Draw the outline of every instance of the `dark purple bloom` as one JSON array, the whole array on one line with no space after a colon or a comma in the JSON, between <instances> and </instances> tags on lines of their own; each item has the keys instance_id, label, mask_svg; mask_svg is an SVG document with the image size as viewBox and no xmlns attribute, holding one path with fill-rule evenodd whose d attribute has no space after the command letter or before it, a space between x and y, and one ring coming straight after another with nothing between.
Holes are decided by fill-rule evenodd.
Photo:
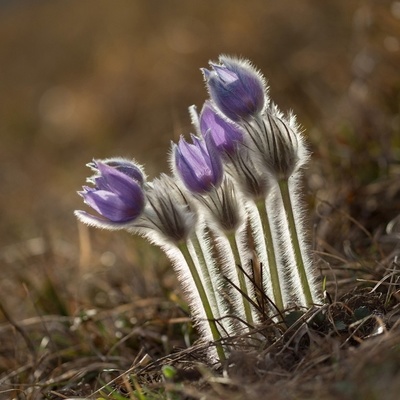
<instances>
[{"instance_id":1,"label":"dark purple bloom","mask_svg":"<svg viewBox=\"0 0 400 400\"><path fill-rule=\"evenodd\" d=\"M209 191L213 188L219 186L223 177L223 168L222 161L212 137L209 132L204 135L204 141L193 135L192 136L193 145L188 143L181 137L178 145L174 144L173 151L175 166L178 174L187 188L194 193L205 193Z\"/></svg>"},{"instance_id":2,"label":"dark purple bloom","mask_svg":"<svg viewBox=\"0 0 400 400\"><path fill-rule=\"evenodd\" d=\"M200 129L203 135L209 131L212 136L216 146L221 153L234 154L238 142L242 142L243 138L243 133L240 127L218 114L218 113L209 101L206 101L201 111L199 119Z\"/></svg>"},{"instance_id":3,"label":"dark purple bloom","mask_svg":"<svg viewBox=\"0 0 400 400\"><path fill-rule=\"evenodd\" d=\"M92 180L96 187L93 188L85 186L79 194L83 197L86 204L87 204L101 215L111 222L122 223L132 221L138 217L144 209L145 201L143 192L139 182L127 174L114 167L98 161L96 161L95 169L99 172ZM99 217L93 217L95 220Z\"/></svg>"},{"instance_id":4,"label":"dark purple bloom","mask_svg":"<svg viewBox=\"0 0 400 400\"><path fill-rule=\"evenodd\" d=\"M264 80L260 73L251 65L249 61L222 56L220 58L221 65L210 63L212 70L202 69L209 90L210 96L219 109L229 118L234 121L237 121L258 115L263 111L265 105L266 93Z\"/></svg>"}]
</instances>

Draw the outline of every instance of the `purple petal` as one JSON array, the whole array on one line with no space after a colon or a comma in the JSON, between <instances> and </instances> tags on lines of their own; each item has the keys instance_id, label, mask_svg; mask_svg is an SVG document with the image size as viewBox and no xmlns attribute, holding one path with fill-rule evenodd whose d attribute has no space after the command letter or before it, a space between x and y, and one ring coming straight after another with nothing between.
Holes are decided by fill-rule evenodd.
<instances>
[{"instance_id":1,"label":"purple petal","mask_svg":"<svg viewBox=\"0 0 400 400\"><path fill-rule=\"evenodd\" d=\"M218 76L218 77L223 83L228 84L232 83L238 80L239 78L237 74L233 71L228 70L225 66L220 66L216 64L211 64L211 65Z\"/></svg>"},{"instance_id":2,"label":"purple petal","mask_svg":"<svg viewBox=\"0 0 400 400\"><path fill-rule=\"evenodd\" d=\"M112 192L125 198L135 198L138 194L142 190L139 184L133 179L121 172L112 167L105 164L99 162L98 167L101 177L96 180L96 184L100 183L99 189L112 191Z\"/></svg>"},{"instance_id":3,"label":"purple petal","mask_svg":"<svg viewBox=\"0 0 400 400\"><path fill-rule=\"evenodd\" d=\"M141 198L131 199L133 201L128 201L114 193L102 190L84 193L85 202L97 212L111 221L116 222L126 222L134 219L143 211L144 201L143 193Z\"/></svg>"},{"instance_id":4,"label":"purple petal","mask_svg":"<svg viewBox=\"0 0 400 400\"><path fill-rule=\"evenodd\" d=\"M265 98L265 91L264 82L262 76L251 66L250 62L241 60L235 60L228 57L221 56L220 60L226 68L235 73L242 84L248 91L252 98L254 103L263 103Z\"/></svg>"},{"instance_id":5,"label":"purple petal","mask_svg":"<svg viewBox=\"0 0 400 400\"><path fill-rule=\"evenodd\" d=\"M207 189L204 185L199 178L199 171L198 167L194 167L192 163L184 156L179 146L175 145L174 152L176 168L182 180L189 190L196 192L203 192L207 190Z\"/></svg>"},{"instance_id":6,"label":"purple petal","mask_svg":"<svg viewBox=\"0 0 400 400\"><path fill-rule=\"evenodd\" d=\"M144 182L144 178L142 170L133 162L120 158L115 158L113 159L108 159L104 161L104 165L105 164L114 168L137 181L142 186Z\"/></svg>"},{"instance_id":7,"label":"purple petal","mask_svg":"<svg viewBox=\"0 0 400 400\"><path fill-rule=\"evenodd\" d=\"M216 145L220 151L224 151L230 154L235 151L237 142L241 142L243 139L243 134L239 127L223 118L216 111L211 105L209 101L206 101L200 115L200 129L203 135L208 131L210 131Z\"/></svg>"},{"instance_id":8,"label":"purple petal","mask_svg":"<svg viewBox=\"0 0 400 400\"><path fill-rule=\"evenodd\" d=\"M209 132L204 135L204 141L205 141L208 153L208 159L210 163L213 176L213 185L217 187L221 184L223 176L223 167L222 160L215 143L212 136L210 132Z\"/></svg>"},{"instance_id":9,"label":"purple petal","mask_svg":"<svg viewBox=\"0 0 400 400\"><path fill-rule=\"evenodd\" d=\"M105 178L102 176L95 176L93 179L93 183L95 186L97 190L105 190L112 191L112 190L109 185Z\"/></svg>"},{"instance_id":10,"label":"purple petal","mask_svg":"<svg viewBox=\"0 0 400 400\"><path fill-rule=\"evenodd\" d=\"M204 164L204 155L200 145L199 147L193 144L188 144L182 136L178 145L181 157L187 160L192 166L194 170L202 168Z\"/></svg>"},{"instance_id":11,"label":"purple petal","mask_svg":"<svg viewBox=\"0 0 400 400\"><path fill-rule=\"evenodd\" d=\"M205 141L194 135L191 135L193 145L198 151L201 158L202 164L201 166L207 165L205 166L210 166L209 154L207 148Z\"/></svg>"},{"instance_id":12,"label":"purple petal","mask_svg":"<svg viewBox=\"0 0 400 400\"><path fill-rule=\"evenodd\" d=\"M220 110L229 118L234 121L238 121L252 117L261 113L265 105L265 85L262 76L253 68L249 62L223 56L219 58L222 65L211 64L214 74L210 72L207 76L207 84L209 91L211 97Z\"/></svg>"},{"instance_id":13,"label":"purple petal","mask_svg":"<svg viewBox=\"0 0 400 400\"><path fill-rule=\"evenodd\" d=\"M207 185L213 184L217 182L219 174L219 170L214 168L218 166L218 162L222 166L219 153L211 136L209 134L207 140L202 140L197 137L192 135L193 144L199 149L203 158L202 164L198 166L198 170L197 174L200 179L208 180ZM212 151L212 154L209 152Z\"/></svg>"},{"instance_id":14,"label":"purple petal","mask_svg":"<svg viewBox=\"0 0 400 400\"><path fill-rule=\"evenodd\" d=\"M220 184L220 177L222 168L222 164L215 145L211 140L208 144L192 134L193 144L187 144L182 137L178 145L173 148L175 160L176 169L185 185L193 192L201 193L209 191L214 186ZM213 155L213 160L211 160L207 145L209 146Z\"/></svg>"}]
</instances>

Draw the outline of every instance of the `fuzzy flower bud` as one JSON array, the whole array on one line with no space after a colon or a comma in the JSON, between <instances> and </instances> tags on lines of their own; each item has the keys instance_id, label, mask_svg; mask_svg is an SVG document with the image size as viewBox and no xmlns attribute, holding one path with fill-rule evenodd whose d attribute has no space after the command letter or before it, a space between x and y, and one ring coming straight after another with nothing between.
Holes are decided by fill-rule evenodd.
<instances>
[{"instance_id":1,"label":"fuzzy flower bud","mask_svg":"<svg viewBox=\"0 0 400 400\"><path fill-rule=\"evenodd\" d=\"M260 169L266 169L272 175L278 179L287 179L303 165L308 161L308 152L305 146L303 138L296 123L294 116L290 114L289 118L285 118L281 112L273 105L265 114L263 118L257 120L246 127L249 134L249 142L261 164Z\"/></svg>"},{"instance_id":2,"label":"fuzzy flower bud","mask_svg":"<svg viewBox=\"0 0 400 400\"><path fill-rule=\"evenodd\" d=\"M204 104L199 118L200 130L204 136L208 132L210 132L212 136L216 146L221 153L232 154L235 152L238 143L242 142L243 138L243 132L241 128L231 121L219 114L215 109L210 101L206 101Z\"/></svg>"},{"instance_id":3,"label":"fuzzy flower bud","mask_svg":"<svg viewBox=\"0 0 400 400\"><path fill-rule=\"evenodd\" d=\"M211 191L205 196L198 195L196 198L209 216L208 220L210 224L219 230L225 233L235 232L245 221L244 210L243 204L238 194L233 181L226 175L220 187Z\"/></svg>"},{"instance_id":4,"label":"fuzzy flower bud","mask_svg":"<svg viewBox=\"0 0 400 400\"><path fill-rule=\"evenodd\" d=\"M107 223L118 224L123 225L134 220L142 213L145 203L144 195L141 187L137 180L113 167L102 162L96 160L95 165L91 165L91 169L95 168L97 173L90 181L96 186L94 187L83 186L84 191L78 192L83 198L84 202L100 214L103 218L93 216L82 211L76 211L75 213L80 219L89 224L98 226L107 227Z\"/></svg>"},{"instance_id":5,"label":"fuzzy flower bud","mask_svg":"<svg viewBox=\"0 0 400 400\"><path fill-rule=\"evenodd\" d=\"M241 191L246 198L256 201L260 199L264 199L267 197L270 187L269 177L268 174L260 173L255 166L253 161L254 155L252 151L247 146L242 146L229 158L230 162L228 166L227 171L239 185Z\"/></svg>"},{"instance_id":6,"label":"fuzzy flower bud","mask_svg":"<svg viewBox=\"0 0 400 400\"><path fill-rule=\"evenodd\" d=\"M147 205L142 215L135 223L132 230L147 237L152 241L158 244L165 243L169 243L178 244L186 240L190 235L196 223L197 217L185 202L180 189L173 178L165 174L161 174L160 178L154 180L146 185L146 193Z\"/></svg>"},{"instance_id":7,"label":"fuzzy flower bud","mask_svg":"<svg viewBox=\"0 0 400 400\"><path fill-rule=\"evenodd\" d=\"M260 73L253 67L249 61L225 56L219 56L220 65L211 63L212 70L202 69L208 89L211 98L220 110L229 118L234 121L238 121L256 116L262 113L266 102L266 89L264 79Z\"/></svg>"},{"instance_id":8,"label":"fuzzy flower bud","mask_svg":"<svg viewBox=\"0 0 400 400\"><path fill-rule=\"evenodd\" d=\"M210 132L204 134L204 140L192 135L193 144L187 143L182 136L178 144L173 144L172 154L174 167L178 175L182 180L185 185L191 192L198 193L205 193L209 191L213 188L219 186L223 177L223 168L222 161Z\"/></svg>"}]
</instances>

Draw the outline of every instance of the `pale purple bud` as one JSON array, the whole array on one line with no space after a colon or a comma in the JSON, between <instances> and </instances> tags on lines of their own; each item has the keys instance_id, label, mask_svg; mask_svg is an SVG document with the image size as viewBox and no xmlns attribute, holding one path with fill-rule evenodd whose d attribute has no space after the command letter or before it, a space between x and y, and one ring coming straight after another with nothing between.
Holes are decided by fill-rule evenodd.
<instances>
[{"instance_id":1,"label":"pale purple bud","mask_svg":"<svg viewBox=\"0 0 400 400\"><path fill-rule=\"evenodd\" d=\"M199 119L200 129L203 135L209 131L212 136L216 146L221 153L232 154L236 151L237 144L243 141L243 132L241 128L232 121L231 121L219 114L213 106L210 101L206 101L203 106Z\"/></svg>"},{"instance_id":2,"label":"pale purple bud","mask_svg":"<svg viewBox=\"0 0 400 400\"><path fill-rule=\"evenodd\" d=\"M188 143L181 136L178 145L173 144L172 154L174 159L173 162L176 172L186 186L191 192L198 193L205 193L209 191L213 188L219 186L223 177L223 168L222 161L212 137L210 133L206 133L203 140L193 135L192 136L193 145Z\"/></svg>"},{"instance_id":3,"label":"pale purple bud","mask_svg":"<svg viewBox=\"0 0 400 400\"><path fill-rule=\"evenodd\" d=\"M202 69L209 93L211 98L220 110L229 118L234 121L245 120L261 114L265 106L266 100L266 87L264 79L260 73L253 67L249 61L225 56L220 56L219 60L221 65L210 63L212 70Z\"/></svg>"},{"instance_id":4,"label":"pale purple bud","mask_svg":"<svg viewBox=\"0 0 400 400\"><path fill-rule=\"evenodd\" d=\"M136 180L124 173L109 165L96 161L95 167L97 171L98 175L93 179L95 186L94 188L83 186L84 191L78 192L83 198L84 202L100 214L107 221L124 224L133 221L142 213L145 203L144 195L141 187ZM93 226L100 219L94 216ZM87 217L89 215L83 212Z\"/></svg>"}]
</instances>

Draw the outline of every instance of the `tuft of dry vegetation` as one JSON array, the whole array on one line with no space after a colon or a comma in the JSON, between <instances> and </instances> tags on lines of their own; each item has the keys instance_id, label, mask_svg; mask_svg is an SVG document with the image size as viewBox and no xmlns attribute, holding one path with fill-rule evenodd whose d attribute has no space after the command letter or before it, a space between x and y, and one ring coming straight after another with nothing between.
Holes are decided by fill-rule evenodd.
<instances>
[{"instance_id":1,"label":"tuft of dry vegetation","mask_svg":"<svg viewBox=\"0 0 400 400\"><path fill-rule=\"evenodd\" d=\"M0 6L0 55L2 78L0 97L1 165L0 230L0 398L29 400L52 399L237 399L269 397L279 399L397 399L400 388L400 111L399 107L400 89L400 1L250 1L191 2L138 0L117 5L112 2L59 2L45 1L5 3ZM187 106L205 101L198 69L222 52L246 56L266 73L274 97L282 109L294 109L306 131L313 154L312 164L305 174L316 261L326 293L325 305L302 314L293 309L285 327L267 319L248 337L229 338L227 343L236 349L222 367L211 365L205 356L208 344L199 342L190 322L190 316L167 260L139 238L93 231L77 224L71 212L81 204L75 193L87 172L83 165L93 157L140 154L139 162L153 167L152 175L166 169L164 160L171 136L190 132Z\"/></svg>"}]
</instances>

